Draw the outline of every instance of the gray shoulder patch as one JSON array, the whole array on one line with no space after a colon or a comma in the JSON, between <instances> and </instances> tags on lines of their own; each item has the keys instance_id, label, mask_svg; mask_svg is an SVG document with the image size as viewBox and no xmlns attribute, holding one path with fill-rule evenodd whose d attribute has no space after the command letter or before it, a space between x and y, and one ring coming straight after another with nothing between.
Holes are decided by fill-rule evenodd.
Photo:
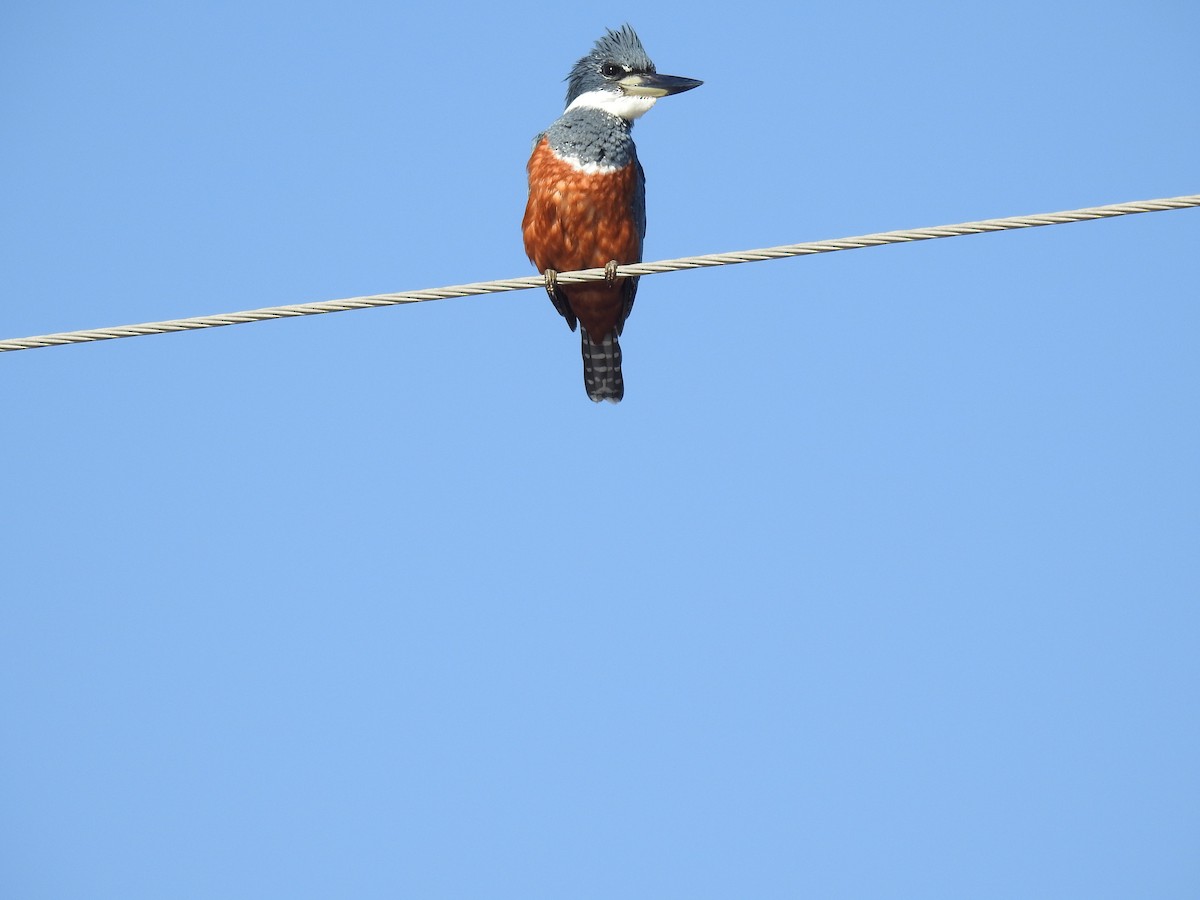
<instances>
[{"instance_id":1,"label":"gray shoulder patch","mask_svg":"<svg viewBox=\"0 0 1200 900\"><path fill-rule=\"evenodd\" d=\"M582 165L592 165L600 168L623 169L636 159L635 145L630 135L630 124L596 109L578 108L569 111L553 123L544 134L549 140L550 147L560 158L578 161Z\"/></svg>"}]
</instances>

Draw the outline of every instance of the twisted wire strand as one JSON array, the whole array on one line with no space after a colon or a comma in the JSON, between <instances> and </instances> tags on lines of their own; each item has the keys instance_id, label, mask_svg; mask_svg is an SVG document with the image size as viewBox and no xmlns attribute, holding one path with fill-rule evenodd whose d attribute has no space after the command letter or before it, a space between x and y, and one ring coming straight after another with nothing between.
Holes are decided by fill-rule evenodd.
<instances>
[{"instance_id":1,"label":"twisted wire strand","mask_svg":"<svg viewBox=\"0 0 1200 900\"><path fill-rule=\"evenodd\" d=\"M942 226L893 231L750 250L710 254L620 266L617 276L640 276L691 269L761 261L974 234L1053 225L1200 206L1200 193L1168 198L1122 203L1051 213L991 219ZM540 275L405 292L378 294L329 301L268 307L238 312L49 334L0 341L0 352L4 352L208 328L267 320L320 314L543 287L544 281ZM558 283L569 284L603 280L606 270L599 268L559 274Z\"/></svg>"}]
</instances>

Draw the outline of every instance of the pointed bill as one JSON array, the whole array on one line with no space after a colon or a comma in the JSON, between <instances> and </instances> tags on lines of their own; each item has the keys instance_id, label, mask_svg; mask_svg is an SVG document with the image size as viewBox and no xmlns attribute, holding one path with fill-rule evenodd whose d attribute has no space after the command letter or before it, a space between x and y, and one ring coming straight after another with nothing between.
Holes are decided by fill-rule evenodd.
<instances>
[{"instance_id":1,"label":"pointed bill","mask_svg":"<svg viewBox=\"0 0 1200 900\"><path fill-rule=\"evenodd\" d=\"M625 94L638 97L657 98L680 93L701 86L702 81L685 77L647 73L633 73L618 80L617 83Z\"/></svg>"}]
</instances>

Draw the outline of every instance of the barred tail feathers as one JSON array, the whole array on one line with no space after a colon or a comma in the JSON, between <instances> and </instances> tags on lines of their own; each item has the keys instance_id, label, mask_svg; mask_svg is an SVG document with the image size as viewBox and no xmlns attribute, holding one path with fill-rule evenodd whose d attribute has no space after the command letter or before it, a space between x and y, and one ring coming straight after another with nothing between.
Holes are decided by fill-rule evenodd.
<instances>
[{"instance_id":1,"label":"barred tail feathers","mask_svg":"<svg viewBox=\"0 0 1200 900\"><path fill-rule=\"evenodd\" d=\"M621 351L615 331L606 336L602 343L593 343L582 323L580 326L585 388L590 399L595 402L606 401L617 404L623 397L624 389L621 365L622 361Z\"/></svg>"}]
</instances>

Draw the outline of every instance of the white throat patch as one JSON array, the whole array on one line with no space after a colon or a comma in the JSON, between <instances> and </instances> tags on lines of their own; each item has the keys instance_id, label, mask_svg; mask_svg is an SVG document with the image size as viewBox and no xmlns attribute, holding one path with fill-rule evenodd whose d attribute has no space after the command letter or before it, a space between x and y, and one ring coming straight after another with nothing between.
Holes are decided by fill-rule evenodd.
<instances>
[{"instance_id":1,"label":"white throat patch","mask_svg":"<svg viewBox=\"0 0 1200 900\"><path fill-rule=\"evenodd\" d=\"M623 93L611 91L591 91L580 95L567 107L567 111L579 108L596 109L628 121L636 119L648 112L656 102L656 98L631 96Z\"/></svg>"}]
</instances>

